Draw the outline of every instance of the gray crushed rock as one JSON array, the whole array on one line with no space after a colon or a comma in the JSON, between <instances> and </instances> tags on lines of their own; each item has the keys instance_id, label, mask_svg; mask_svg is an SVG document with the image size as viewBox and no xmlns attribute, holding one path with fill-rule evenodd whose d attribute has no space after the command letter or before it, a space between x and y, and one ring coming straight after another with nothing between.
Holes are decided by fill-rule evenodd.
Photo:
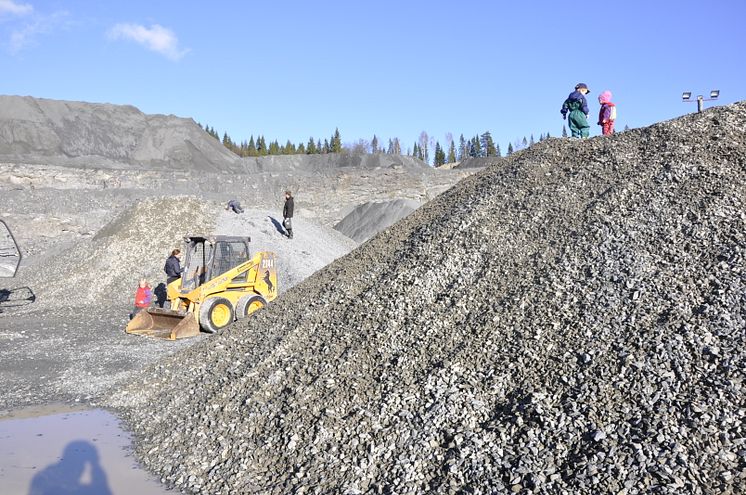
<instances>
[{"instance_id":1,"label":"gray crushed rock","mask_svg":"<svg viewBox=\"0 0 746 495\"><path fill-rule=\"evenodd\" d=\"M259 314L153 366L106 400L121 411L137 436L137 456L166 483L189 493L678 493L742 493L746 482L746 395L743 384L746 359L746 102L607 137L586 140L548 139L470 177L291 290Z\"/></svg>"},{"instance_id":2,"label":"gray crushed rock","mask_svg":"<svg viewBox=\"0 0 746 495\"><path fill-rule=\"evenodd\" d=\"M356 207L334 226L334 229L342 233L346 236L358 242L363 242L378 233L415 211L422 204L416 201L399 198L395 200L368 202Z\"/></svg>"}]
</instances>

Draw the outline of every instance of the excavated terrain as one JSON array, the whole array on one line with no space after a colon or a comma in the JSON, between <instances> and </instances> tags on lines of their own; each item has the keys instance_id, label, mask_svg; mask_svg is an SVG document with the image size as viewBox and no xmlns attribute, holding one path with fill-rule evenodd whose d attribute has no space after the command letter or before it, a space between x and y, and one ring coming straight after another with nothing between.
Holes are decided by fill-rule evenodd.
<instances>
[{"instance_id":1,"label":"excavated terrain","mask_svg":"<svg viewBox=\"0 0 746 495\"><path fill-rule=\"evenodd\" d=\"M615 135L587 140L550 139L511 156L465 180L291 290L260 314L153 366L109 398L108 404L121 410L138 438L137 456L165 482L189 493L625 493L743 493L746 485L746 270L746 102Z\"/></svg>"}]
</instances>

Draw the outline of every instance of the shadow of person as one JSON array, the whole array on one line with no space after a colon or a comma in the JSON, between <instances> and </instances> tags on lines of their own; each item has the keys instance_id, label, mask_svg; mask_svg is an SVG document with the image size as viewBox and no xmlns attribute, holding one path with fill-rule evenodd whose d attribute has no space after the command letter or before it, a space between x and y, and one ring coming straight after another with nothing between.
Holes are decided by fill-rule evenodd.
<instances>
[{"instance_id":1,"label":"shadow of person","mask_svg":"<svg viewBox=\"0 0 746 495\"><path fill-rule=\"evenodd\" d=\"M284 236L287 236L287 233L281 222L278 221L278 220L271 216L267 217L269 218L276 229L276 230Z\"/></svg>"},{"instance_id":2,"label":"shadow of person","mask_svg":"<svg viewBox=\"0 0 746 495\"><path fill-rule=\"evenodd\" d=\"M73 441L66 446L59 462L49 466L35 475L32 479L28 495L112 495L106 475L99 462L97 449L91 443L84 441Z\"/></svg>"},{"instance_id":3,"label":"shadow of person","mask_svg":"<svg viewBox=\"0 0 746 495\"><path fill-rule=\"evenodd\" d=\"M0 289L0 313L2 313L4 309L19 307L28 305L34 303L36 299L36 296L30 287L19 287L12 289L5 289L7 288Z\"/></svg>"},{"instance_id":4,"label":"shadow of person","mask_svg":"<svg viewBox=\"0 0 746 495\"><path fill-rule=\"evenodd\" d=\"M153 293L156 299L156 307L163 308L167 298L167 288L165 283L162 282L157 285L153 291Z\"/></svg>"}]
</instances>

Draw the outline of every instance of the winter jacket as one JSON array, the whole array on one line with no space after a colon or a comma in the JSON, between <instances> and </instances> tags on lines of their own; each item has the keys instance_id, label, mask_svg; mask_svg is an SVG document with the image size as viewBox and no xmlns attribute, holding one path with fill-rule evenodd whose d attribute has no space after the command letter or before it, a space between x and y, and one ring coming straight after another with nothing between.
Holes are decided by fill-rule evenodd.
<instances>
[{"instance_id":1,"label":"winter jacket","mask_svg":"<svg viewBox=\"0 0 746 495\"><path fill-rule=\"evenodd\" d=\"M616 119L611 117L615 117L615 104L611 102L606 102L601 104L601 107L599 113L599 117L598 124L601 125L605 122L611 121Z\"/></svg>"},{"instance_id":2,"label":"winter jacket","mask_svg":"<svg viewBox=\"0 0 746 495\"><path fill-rule=\"evenodd\" d=\"M570 94L563 104L561 111L564 118L567 115L568 111L580 110L583 114L587 115L589 114L589 110L586 98L581 92L577 90Z\"/></svg>"},{"instance_id":3,"label":"winter jacket","mask_svg":"<svg viewBox=\"0 0 746 495\"><path fill-rule=\"evenodd\" d=\"M283 210L283 217L286 218L291 218L293 217L294 209L294 200L292 196L291 197L286 199Z\"/></svg>"},{"instance_id":4,"label":"winter jacket","mask_svg":"<svg viewBox=\"0 0 746 495\"><path fill-rule=\"evenodd\" d=\"M152 299L152 291L150 287L138 287L135 297L135 307L142 308L146 308L150 306Z\"/></svg>"},{"instance_id":5,"label":"winter jacket","mask_svg":"<svg viewBox=\"0 0 746 495\"><path fill-rule=\"evenodd\" d=\"M172 255L167 259L164 268L164 270L168 278L179 278L183 270L180 266L180 261L176 256Z\"/></svg>"}]
</instances>

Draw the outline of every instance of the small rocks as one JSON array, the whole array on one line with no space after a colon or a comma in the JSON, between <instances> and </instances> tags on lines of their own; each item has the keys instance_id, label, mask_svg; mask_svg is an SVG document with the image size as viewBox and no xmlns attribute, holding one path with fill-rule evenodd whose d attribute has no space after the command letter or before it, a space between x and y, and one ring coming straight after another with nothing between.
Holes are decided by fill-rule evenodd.
<instances>
[{"instance_id":1,"label":"small rocks","mask_svg":"<svg viewBox=\"0 0 746 495\"><path fill-rule=\"evenodd\" d=\"M746 353L744 320L746 217L716 212L746 210L746 102L590 141L549 139L500 161L463 182L294 288L259 314L163 362L172 373L152 367L111 399L138 433L138 453L152 470L177 487L196 475L203 492L314 493L460 493L740 493L746 470L746 413L741 386ZM206 404L223 403L219 410L205 412Z\"/></svg>"}]
</instances>

